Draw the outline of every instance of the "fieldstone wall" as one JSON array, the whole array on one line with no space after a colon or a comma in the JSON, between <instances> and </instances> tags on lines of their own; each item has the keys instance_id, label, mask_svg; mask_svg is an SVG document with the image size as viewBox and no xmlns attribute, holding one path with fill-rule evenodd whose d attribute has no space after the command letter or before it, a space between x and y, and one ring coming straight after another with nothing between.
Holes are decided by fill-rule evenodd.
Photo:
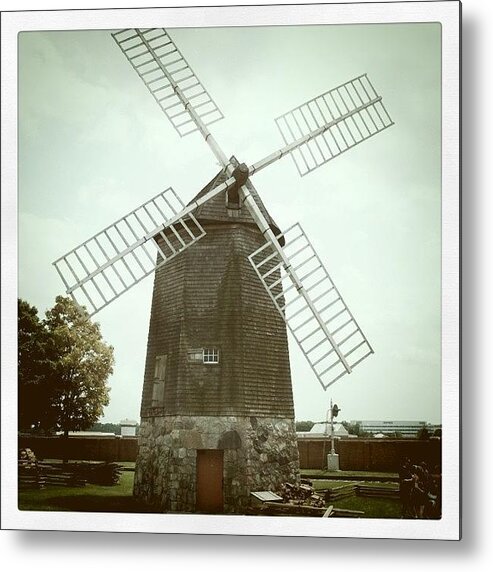
<instances>
[{"instance_id":1,"label":"fieldstone wall","mask_svg":"<svg viewBox=\"0 0 493 572\"><path fill-rule=\"evenodd\" d=\"M194 512L196 493L196 458L198 449L220 449L224 451L224 512L242 514L250 504L250 492L260 490L278 490L283 482L299 483L299 456L293 419L224 416L220 417L168 416L142 419L139 438L139 451L136 464L134 494L147 504L163 512Z\"/></svg>"}]
</instances>

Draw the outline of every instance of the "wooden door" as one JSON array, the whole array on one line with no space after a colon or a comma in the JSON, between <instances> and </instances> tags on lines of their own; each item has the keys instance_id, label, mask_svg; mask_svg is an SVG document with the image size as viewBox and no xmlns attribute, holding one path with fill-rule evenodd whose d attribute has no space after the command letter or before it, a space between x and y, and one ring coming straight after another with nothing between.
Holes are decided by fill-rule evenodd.
<instances>
[{"instance_id":1,"label":"wooden door","mask_svg":"<svg viewBox=\"0 0 493 572\"><path fill-rule=\"evenodd\" d=\"M208 513L222 513L224 508L223 499L223 450L197 450L197 455L196 474L197 478L196 487L196 508L197 512Z\"/></svg>"}]
</instances>

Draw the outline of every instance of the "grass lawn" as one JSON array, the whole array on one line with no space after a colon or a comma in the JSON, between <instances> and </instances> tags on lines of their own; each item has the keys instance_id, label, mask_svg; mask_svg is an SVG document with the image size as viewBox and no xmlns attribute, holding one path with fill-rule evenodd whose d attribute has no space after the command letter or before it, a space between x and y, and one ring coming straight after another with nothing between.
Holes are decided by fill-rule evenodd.
<instances>
[{"instance_id":1,"label":"grass lawn","mask_svg":"<svg viewBox=\"0 0 493 572\"><path fill-rule=\"evenodd\" d=\"M357 481L347 480L328 480L318 479L313 481L312 486L315 491L329 489L337 488L341 486L349 485L353 485L357 484Z\"/></svg>"},{"instance_id":2,"label":"grass lawn","mask_svg":"<svg viewBox=\"0 0 493 572\"><path fill-rule=\"evenodd\" d=\"M334 502L334 507L338 508L362 511L365 513L363 518L400 518L401 514L401 503L399 499L373 498L357 496L354 496Z\"/></svg>"},{"instance_id":3,"label":"grass lawn","mask_svg":"<svg viewBox=\"0 0 493 572\"><path fill-rule=\"evenodd\" d=\"M130 471L124 471L121 476L119 485L113 486L103 486L88 484L84 487L49 486L40 490L28 490L20 491L18 505L20 510L53 511L141 513L152 512L149 508L144 507L132 496L134 473ZM354 496L333 503L335 507L363 511L365 512L364 518L399 518L401 508L400 501L395 499L367 498ZM322 487L317 484L317 488L325 488L339 486L353 481L319 481L326 484Z\"/></svg>"},{"instance_id":4,"label":"grass lawn","mask_svg":"<svg viewBox=\"0 0 493 572\"><path fill-rule=\"evenodd\" d=\"M377 486L381 488L395 489L397 484L398 483L392 482L371 482L352 480L331 480L317 479L312 482L312 485L315 491L320 490L331 489L346 485L357 485L357 484L373 486Z\"/></svg>"},{"instance_id":5,"label":"grass lawn","mask_svg":"<svg viewBox=\"0 0 493 572\"><path fill-rule=\"evenodd\" d=\"M150 512L143 507L132 497L134 473L126 470L121 476L119 485L113 486L104 486L88 484L83 487L49 486L40 490L25 490L19 492L18 506L19 510L55 511L98 512Z\"/></svg>"}]
</instances>

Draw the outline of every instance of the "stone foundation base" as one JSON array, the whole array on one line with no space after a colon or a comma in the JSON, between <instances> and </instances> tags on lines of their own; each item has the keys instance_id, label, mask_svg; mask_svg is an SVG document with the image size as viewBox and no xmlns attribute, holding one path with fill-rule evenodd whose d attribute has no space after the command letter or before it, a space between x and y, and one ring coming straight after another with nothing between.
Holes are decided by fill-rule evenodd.
<instances>
[{"instance_id":1,"label":"stone foundation base","mask_svg":"<svg viewBox=\"0 0 493 572\"><path fill-rule=\"evenodd\" d=\"M223 450L223 512L243 514L251 503L250 492L264 490L278 491L284 482L299 483L299 459L295 428L293 419L224 416L220 417L169 416L142 419L139 435L139 449L135 474L134 495L147 504L162 512L196 512L197 480L197 450Z\"/></svg>"}]
</instances>

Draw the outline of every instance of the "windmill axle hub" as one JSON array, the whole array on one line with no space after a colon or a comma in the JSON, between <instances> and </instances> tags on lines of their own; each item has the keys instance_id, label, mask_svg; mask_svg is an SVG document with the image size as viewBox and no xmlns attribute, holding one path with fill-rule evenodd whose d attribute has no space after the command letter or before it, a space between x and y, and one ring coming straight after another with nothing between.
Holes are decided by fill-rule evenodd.
<instances>
[{"instance_id":1,"label":"windmill axle hub","mask_svg":"<svg viewBox=\"0 0 493 572\"><path fill-rule=\"evenodd\" d=\"M244 163L240 163L234 170L232 174L232 175L235 179L237 183L237 187L240 187L245 184L248 178L249 174L249 170L248 166Z\"/></svg>"}]
</instances>

